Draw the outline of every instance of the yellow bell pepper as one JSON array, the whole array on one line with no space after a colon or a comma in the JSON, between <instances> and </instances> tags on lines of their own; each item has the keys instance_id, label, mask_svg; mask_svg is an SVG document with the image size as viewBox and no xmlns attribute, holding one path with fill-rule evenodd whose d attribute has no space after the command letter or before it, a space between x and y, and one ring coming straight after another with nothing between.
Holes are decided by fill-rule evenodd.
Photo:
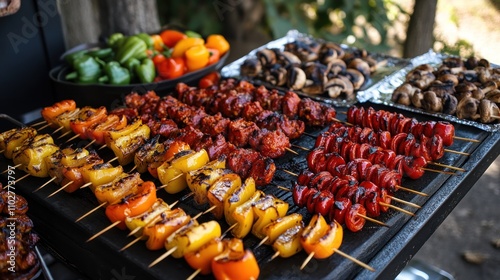
<instances>
[{"instance_id":1,"label":"yellow bell pepper","mask_svg":"<svg viewBox=\"0 0 500 280\"><path fill-rule=\"evenodd\" d=\"M232 235L238 238L244 238L251 231L254 220L254 213L252 207L252 205L258 201L262 197L266 194L260 190L257 190L250 199L246 201L242 204L237 207L231 215L237 224L231 231Z\"/></svg>"},{"instance_id":2,"label":"yellow bell pepper","mask_svg":"<svg viewBox=\"0 0 500 280\"><path fill-rule=\"evenodd\" d=\"M164 213L170 209L169 205L160 198L158 198L149 210L137 216L131 217L126 217L125 221L126 227L131 231L137 230L135 229L140 228L134 235L137 237L141 236L143 240L147 238L147 236L143 236L143 229L152 222L163 213Z\"/></svg>"},{"instance_id":3,"label":"yellow bell pepper","mask_svg":"<svg viewBox=\"0 0 500 280\"><path fill-rule=\"evenodd\" d=\"M58 116L54 119L54 123L59 127L63 127L62 132L66 132L71 131L71 127L70 124L73 120L77 119L80 114L81 110L80 108L76 108L75 110L71 111L65 112Z\"/></svg>"},{"instance_id":4,"label":"yellow bell pepper","mask_svg":"<svg viewBox=\"0 0 500 280\"><path fill-rule=\"evenodd\" d=\"M4 156L8 159L12 159L13 153L16 148L21 146L23 142L27 139L32 138L37 135L36 129L29 127L26 127L18 129L17 128L6 131L0 134L0 150L4 152Z\"/></svg>"},{"instance_id":5,"label":"yellow bell pepper","mask_svg":"<svg viewBox=\"0 0 500 280\"><path fill-rule=\"evenodd\" d=\"M288 229L276 239L272 246L275 251L278 252L280 257L285 258L291 257L302 250L302 246L300 242L300 238L304 227L303 222L298 225L292 227Z\"/></svg>"},{"instance_id":6,"label":"yellow bell pepper","mask_svg":"<svg viewBox=\"0 0 500 280\"><path fill-rule=\"evenodd\" d=\"M267 238L264 244L270 245L289 228L302 224L302 214L294 213L289 215L282 217L268 224L263 228L262 232Z\"/></svg>"},{"instance_id":7,"label":"yellow bell pepper","mask_svg":"<svg viewBox=\"0 0 500 280\"><path fill-rule=\"evenodd\" d=\"M108 163L93 165L91 168L82 170L82 175L85 182L91 183L90 188L94 193L96 187L107 184L111 182L116 178L122 174L123 174L123 167L120 165L115 167Z\"/></svg>"},{"instance_id":8,"label":"yellow bell pepper","mask_svg":"<svg viewBox=\"0 0 500 280\"><path fill-rule=\"evenodd\" d=\"M159 161L163 158L163 154L167 151L164 143L159 141L161 135L157 135L148 141L135 153L134 158L134 162L136 169L139 173L143 173L148 170L148 166L154 163Z\"/></svg>"},{"instance_id":9,"label":"yellow bell pepper","mask_svg":"<svg viewBox=\"0 0 500 280\"><path fill-rule=\"evenodd\" d=\"M215 238L219 238L221 235L221 227L217 221L212 220L195 226L189 227L184 227L178 230L168 237L165 243L165 248L169 250L175 247L177 249L171 254L175 258L179 258L183 257L187 253L196 251L209 241Z\"/></svg>"},{"instance_id":10,"label":"yellow bell pepper","mask_svg":"<svg viewBox=\"0 0 500 280\"><path fill-rule=\"evenodd\" d=\"M250 199L256 191L255 181L252 177L248 177L240 188L237 188L232 191L228 193L227 199L224 200L224 204L223 208L224 210L224 214L226 221L230 226L236 223L236 221L231 214L234 212L236 208L242 204Z\"/></svg>"},{"instance_id":11,"label":"yellow bell pepper","mask_svg":"<svg viewBox=\"0 0 500 280\"><path fill-rule=\"evenodd\" d=\"M230 44L229 43L225 38L225 37L219 34L212 34L207 37L207 40L205 44L206 48L211 48L216 49L219 51L221 56L225 54L230 48Z\"/></svg>"},{"instance_id":12,"label":"yellow bell pepper","mask_svg":"<svg viewBox=\"0 0 500 280\"><path fill-rule=\"evenodd\" d=\"M168 166L168 163L160 165L157 170L158 178L163 185L163 187L167 193L171 194L175 194L180 192L186 188L187 186L186 178L186 174L179 169L172 166Z\"/></svg>"},{"instance_id":13,"label":"yellow bell pepper","mask_svg":"<svg viewBox=\"0 0 500 280\"><path fill-rule=\"evenodd\" d=\"M59 150L58 146L55 145L51 136L47 134L43 134L41 135L37 135L32 138L27 138L20 147L16 148L13 154L13 161L15 165L21 164L21 169L33 176L38 177L48 177L48 167L44 159Z\"/></svg>"},{"instance_id":14,"label":"yellow bell pepper","mask_svg":"<svg viewBox=\"0 0 500 280\"><path fill-rule=\"evenodd\" d=\"M97 186L94 191L94 194L99 202L100 203L106 202L109 204L113 204L118 202L124 197L129 194L137 192L138 188L138 185L144 182L137 171L132 174L123 173L117 177L111 182L107 184Z\"/></svg>"},{"instance_id":15,"label":"yellow bell pepper","mask_svg":"<svg viewBox=\"0 0 500 280\"><path fill-rule=\"evenodd\" d=\"M263 228L267 225L281 217L285 216L289 206L286 202L277 198L272 195L268 194L256 202L252 207L256 220L252 228L252 234L258 238L262 240L265 236Z\"/></svg>"},{"instance_id":16,"label":"yellow bell pepper","mask_svg":"<svg viewBox=\"0 0 500 280\"><path fill-rule=\"evenodd\" d=\"M161 215L161 219L152 225L148 225L143 228L143 235L147 237L146 246L149 250L159 250L164 248L167 237L171 235L176 231L182 227L189 225L198 225L198 221L194 220L188 215L185 212L182 208L177 208L166 211Z\"/></svg>"},{"instance_id":17,"label":"yellow bell pepper","mask_svg":"<svg viewBox=\"0 0 500 280\"><path fill-rule=\"evenodd\" d=\"M205 67L208 63L209 61L210 54L207 48L203 45L196 45L186 50L185 55L188 72L195 71Z\"/></svg>"},{"instance_id":18,"label":"yellow bell pepper","mask_svg":"<svg viewBox=\"0 0 500 280\"><path fill-rule=\"evenodd\" d=\"M123 128L118 130L111 130L106 133L105 137L105 141L107 145L111 142L115 141L120 138L124 136L126 136L130 134L134 131L136 130L143 124L141 119L139 118L134 121Z\"/></svg>"},{"instance_id":19,"label":"yellow bell pepper","mask_svg":"<svg viewBox=\"0 0 500 280\"><path fill-rule=\"evenodd\" d=\"M343 237L343 228L337 221L333 221L329 225L321 214L315 214L312 218L308 226L306 226L301 235L300 241L303 248L307 254L314 253L314 258L321 259L330 257L341 245Z\"/></svg>"},{"instance_id":20,"label":"yellow bell pepper","mask_svg":"<svg viewBox=\"0 0 500 280\"><path fill-rule=\"evenodd\" d=\"M48 168L48 175L53 178L53 177L57 177L54 183L59 184L63 179L63 172L64 168L80 166L86 163L85 158L89 156L89 150L83 149L63 148L65 149L60 149L50 156L44 159L46 164Z\"/></svg>"},{"instance_id":21,"label":"yellow bell pepper","mask_svg":"<svg viewBox=\"0 0 500 280\"><path fill-rule=\"evenodd\" d=\"M176 43L171 54L171 58L183 57L186 51L190 48L197 45L204 45L205 41L201 38L195 38L190 37L182 39Z\"/></svg>"},{"instance_id":22,"label":"yellow bell pepper","mask_svg":"<svg viewBox=\"0 0 500 280\"><path fill-rule=\"evenodd\" d=\"M217 219L222 219L224 212L224 201L228 198L229 193L234 192L234 190L241 187L242 183L241 178L238 174L234 173L231 173L224 175L212 184L212 186L208 189L207 196L210 206L216 206L211 212L215 217Z\"/></svg>"},{"instance_id":23,"label":"yellow bell pepper","mask_svg":"<svg viewBox=\"0 0 500 280\"><path fill-rule=\"evenodd\" d=\"M106 142L107 146L113 151L116 157L118 157L118 161L120 165L124 166L132 162L134 159L135 152L149 139L150 135L150 128L146 125L140 125L138 128L131 132L127 135L122 136L117 139L113 141Z\"/></svg>"},{"instance_id":24,"label":"yellow bell pepper","mask_svg":"<svg viewBox=\"0 0 500 280\"><path fill-rule=\"evenodd\" d=\"M220 158L212 161L208 163L204 166L196 170L191 171L186 174L186 178L187 184L189 188L194 194L194 199L198 205L204 204L208 202L207 195L208 188L219 178L224 175L232 172L231 170L225 169L226 165L226 162L224 158Z\"/></svg>"},{"instance_id":25,"label":"yellow bell pepper","mask_svg":"<svg viewBox=\"0 0 500 280\"><path fill-rule=\"evenodd\" d=\"M196 170L202 167L208 163L209 159L208 154L204 148L199 151L191 154L187 154L178 158L176 157L171 161L170 165L180 170L184 173L187 173L191 171Z\"/></svg>"}]
</instances>

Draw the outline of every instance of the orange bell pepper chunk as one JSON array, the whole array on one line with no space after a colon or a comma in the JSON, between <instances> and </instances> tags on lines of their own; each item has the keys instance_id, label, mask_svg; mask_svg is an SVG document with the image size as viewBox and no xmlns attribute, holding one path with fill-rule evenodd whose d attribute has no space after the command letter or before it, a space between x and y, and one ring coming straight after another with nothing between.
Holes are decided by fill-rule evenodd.
<instances>
[{"instance_id":1,"label":"orange bell pepper chunk","mask_svg":"<svg viewBox=\"0 0 500 280\"><path fill-rule=\"evenodd\" d=\"M341 245L343 237L343 231L342 227L338 222L334 221L328 224L321 214L315 214L312 218L308 226L305 227L302 233L300 241L303 248L308 254L314 253L314 258L321 259L330 257Z\"/></svg>"}]
</instances>

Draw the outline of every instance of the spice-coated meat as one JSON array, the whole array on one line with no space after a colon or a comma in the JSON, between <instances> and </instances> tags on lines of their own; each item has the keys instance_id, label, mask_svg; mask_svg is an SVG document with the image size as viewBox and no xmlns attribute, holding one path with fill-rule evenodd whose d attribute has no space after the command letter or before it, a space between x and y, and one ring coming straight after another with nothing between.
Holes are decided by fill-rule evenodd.
<instances>
[{"instance_id":1,"label":"spice-coated meat","mask_svg":"<svg viewBox=\"0 0 500 280\"><path fill-rule=\"evenodd\" d=\"M259 130L259 127L253 122L246 121L242 119L238 119L231 122L228 127L228 141L238 147L244 147L249 144L249 140L254 131Z\"/></svg>"},{"instance_id":2,"label":"spice-coated meat","mask_svg":"<svg viewBox=\"0 0 500 280\"><path fill-rule=\"evenodd\" d=\"M286 152L286 148L289 148L290 146L289 138L280 130L270 131L266 129L259 130L255 130L250 137L249 142L250 146L254 149L261 152L262 155L268 157L273 158L277 158L283 156Z\"/></svg>"}]
</instances>

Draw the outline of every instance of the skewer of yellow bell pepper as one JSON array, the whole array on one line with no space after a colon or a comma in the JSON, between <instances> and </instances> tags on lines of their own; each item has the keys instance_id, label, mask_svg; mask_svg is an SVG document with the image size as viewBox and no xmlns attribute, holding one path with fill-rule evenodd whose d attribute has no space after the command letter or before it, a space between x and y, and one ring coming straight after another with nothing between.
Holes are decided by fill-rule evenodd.
<instances>
[{"instance_id":1,"label":"skewer of yellow bell pepper","mask_svg":"<svg viewBox=\"0 0 500 280\"><path fill-rule=\"evenodd\" d=\"M215 208L212 212L216 219L222 219L224 212L224 202L230 194L231 193L242 185L241 178L238 174L234 173L229 173L222 176L212 184L208 190L207 196L210 206L215 206Z\"/></svg>"},{"instance_id":2,"label":"skewer of yellow bell pepper","mask_svg":"<svg viewBox=\"0 0 500 280\"><path fill-rule=\"evenodd\" d=\"M51 136L47 134L38 134L31 138L26 138L19 147L15 148L12 154L12 159L15 165L21 167L21 169L32 176L39 177L48 177L48 168L44 159L56 152L59 148L55 145Z\"/></svg>"},{"instance_id":3,"label":"skewer of yellow bell pepper","mask_svg":"<svg viewBox=\"0 0 500 280\"><path fill-rule=\"evenodd\" d=\"M29 127L25 127L21 128L16 128L0 133L0 151L3 151L4 156L8 159L12 159L13 154L16 149L21 146L26 139L32 138L37 135L36 129Z\"/></svg>"},{"instance_id":4,"label":"skewer of yellow bell pepper","mask_svg":"<svg viewBox=\"0 0 500 280\"><path fill-rule=\"evenodd\" d=\"M256 220L252 227L252 234L258 238L262 240L265 236L263 229L265 226L281 217L285 216L288 210L289 204L278 198L270 194L267 194L252 205L252 207Z\"/></svg>"}]
</instances>

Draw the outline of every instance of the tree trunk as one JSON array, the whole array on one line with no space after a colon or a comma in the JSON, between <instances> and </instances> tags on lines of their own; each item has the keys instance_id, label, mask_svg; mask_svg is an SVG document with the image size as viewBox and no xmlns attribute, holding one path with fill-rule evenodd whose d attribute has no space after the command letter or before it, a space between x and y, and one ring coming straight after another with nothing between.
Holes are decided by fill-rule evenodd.
<instances>
[{"instance_id":1,"label":"tree trunk","mask_svg":"<svg viewBox=\"0 0 500 280\"><path fill-rule=\"evenodd\" d=\"M101 31L99 24L99 11L95 5L96 0L87 0L73 1L57 0L58 8L60 13L65 41L65 45L67 49L83 43L90 43L97 42Z\"/></svg>"},{"instance_id":2,"label":"tree trunk","mask_svg":"<svg viewBox=\"0 0 500 280\"><path fill-rule=\"evenodd\" d=\"M126 35L131 35L143 32L150 33L157 32L160 28L159 18L156 4L156 0L143 0L139 1L133 0L101 0L99 3L102 32L102 36L106 37L116 32L120 32Z\"/></svg>"},{"instance_id":3,"label":"tree trunk","mask_svg":"<svg viewBox=\"0 0 500 280\"><path fill-rule=\"evenodd\" d=\"M434 40L433 34L437 4L437 0L415 0L414 10L409 22L407 33L407 37L404 46L404 50L403 57L412 57L420 55L426 52L432 47Z\"/></svg>"}]
</instances>

